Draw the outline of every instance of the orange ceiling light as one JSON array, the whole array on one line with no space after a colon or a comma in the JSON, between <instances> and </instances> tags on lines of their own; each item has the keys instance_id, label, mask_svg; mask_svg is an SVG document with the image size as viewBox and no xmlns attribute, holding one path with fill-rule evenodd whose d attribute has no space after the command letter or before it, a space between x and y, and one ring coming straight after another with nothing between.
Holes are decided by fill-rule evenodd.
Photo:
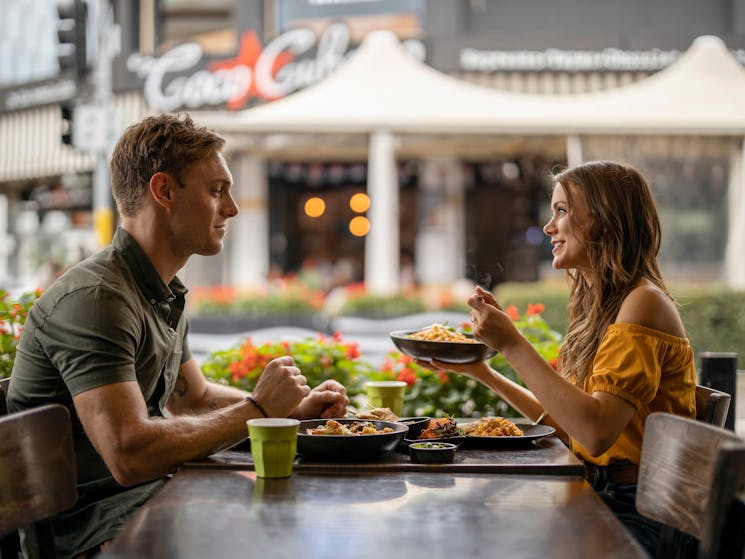
<instances>
[{"instance_id":1,"label":"orange ceiling light","mask_svg":"<svg viewBox=\"0 0 745 559\"><path fill-rule=\"evenodd\" d=\"M365 217L361 216L356 216L350 220L349 225L349 230L351 234L357 237L363 237L368 234L370 228L370 224L369 220Z\"/></svg>"},{"instance_id":2,"label":"orange ceiling light","mask_svg":"<svg viewBox=\"0 0 745 559\"><path fill-rule=\"evenodd\" d=\"M311 197L305 202L304 209L306 215L312 218L317 218L324 214L326 209L326 205L323 199L318 197Z\"/></svg>"},{"instance_id":3,"label":"orange ceiling light","mask_svg":"<svg viewBox=\"0 0 745 559\"><path fill-rule=\"evenodd\" d=\"M370 200L369 196L364 193L359 192L355 194L350 198L349 205L352 210L357 213L364 213L369 209L370 205Z\"/></svg>"}]
</instances>

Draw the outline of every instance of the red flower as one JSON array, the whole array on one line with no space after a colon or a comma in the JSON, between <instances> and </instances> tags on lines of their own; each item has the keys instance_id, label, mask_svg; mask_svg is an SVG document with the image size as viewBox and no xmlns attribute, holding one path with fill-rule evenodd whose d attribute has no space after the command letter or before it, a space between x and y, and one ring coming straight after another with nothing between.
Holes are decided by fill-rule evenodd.
<instances>
[{"instance_id":1,"label":"red flower","mask_svg":"<svg viewBox=\"0 0 745 559\"><path fill-rule=\"evenodd\" d=\"M345 290L349 296L364 296L366 292L365 284L361 282L356 283L352 283L345 286Z\"/></svg>"},{"instance_id":2,"label":"red flower","mask_svg":"<svg viewBox=\"0 0 745 559\"><path fill-rule=\"evenodd\" d=\"M361 352L359 350L358 342L351 342L346 345L346 354L347 358L351 359L355 359L361 356Z\"/></svg>"},{"instance_id":3,"label":"red flower","mask_svg":"<svg viewBox=\"0 0 745 559\"><path fill-rule=\"evenodd\" d=\"M527 315L529 316L538 315L542 314L546 307L542 303L532 304L528 303L527 308Z\"/></svg>"},{"instance_id":4,"label":"red flower","mask_svg":"<svg viewBox=\"0 0 745 559\"><path fill-rule=\"evenodd\" d=\"M443 371L439 371L440 380L444 383L448 383L449 381L449 376Z\"/></svg>"},{"instance_id":5,"label":"red flower","mask_svg":"<svg viewBox=\"0 0 745 559\"><path fill-rule=\"evenodd\" d=\"M237 382L241 378L247 377L250 369L244 366L243 362L234 362L229 364L228 364L227 368L231 375L233 382Z\"/></svg>"},{"instance_id":6,"label":"red flower","mask_svg":"<svg viewBox=\"0 0 745 559\"><path fill-rule=\"evenodd\" d=\"M549 362L550 365L553 369L558 371L558 358L553 358L555 359L551 359Z\"/></svg>"},{"instance_id":7,"label":"red flower","mask_svg":"<svg viewBox=\"0 0 745 559\"><path fill-rule=\"evenodd\" d=\"M311 300L311 305L316 309L321 309L325 301L325 297L324 293L320 292L312 293Z\"/></svg>"},{"instance_id":8,"label":"red flower","mask_svg":"<svg viewBox=\"0 0 745 559\"><path fill-rule=\"evenodd\" d=\"M404 354L400 354L398 358L398 362L407 365L411 363L413 359L409 356Z\"/></svg>"},{"instance_id":9,"label":"red flower","mask_svg":"<svg viewBox=\"0 0 745 559\"><path fill-rule=\"evenodd\" d=\"M505 310L506 314L514 321L518 321L520 317L520 313L515 305L509 305Z\"/></svg>"},{"instance_id":10,"label":"red flower","mask_svg":"<svg viewBox=\"0 0 745 559\"><path fill-rule=\"evenodd\" d=\"M398 375L397 380L405 382L409 387L413 386L417 379L417 376L411 368L405 367L400 371Z\"/></svg>"}]
</instances>

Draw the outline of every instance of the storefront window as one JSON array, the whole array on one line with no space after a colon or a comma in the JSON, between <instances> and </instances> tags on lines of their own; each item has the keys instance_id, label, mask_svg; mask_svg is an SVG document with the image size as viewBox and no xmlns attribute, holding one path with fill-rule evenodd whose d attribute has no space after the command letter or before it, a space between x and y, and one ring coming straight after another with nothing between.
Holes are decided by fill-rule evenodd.
<instances>
[{"instance_id":1,"label":"storefront window","mask_svg":"<svg viewBox=\"0 0 745 559\"><path fill-rule=\"evenodd\" d=\"M55 77L59 72L57 60L57 23L56 0L0 0L0 64L0 87L5 87L33 82Z\"/></svg>"},{"instance_id":2,"label":"storefront window","mask_svg":"<svg viewBox=\"0 0 745 559\"><path fill-rule=\"evenodd\" d=\"M270 255L272 274L297 274L306 282L324 290L330 290L335 287L363 281L365 270L365 245L371 224L369 212L374 201L367 194L367 166L365 162L306 162L272 161L268 164L269 182L270 230ZM413 263L417 230L417 174L414 162L400 162L398 175L399 196L400 244L403 264L409 268Z\"/></svg>"},{"instance_id":3,"label":"storefront window","mask_svg":"<svg viewBox=\"0 0 745 559\"><path fill-rule=\"evenodd\" d=\"M276 161L269 164L270 196L270 256L273 266L283 273L293 273L302 276L304 281L324 290L361 280L363 271L365 231L361 229L370 203L364 203L367 171L365 163L326 163L282 162Z\"/></svg>"},{"instance_id":4,"label":"storefront window","mask_svg":"<svg viewBox=\"0 0 745 559\"><path fill-rule=\"evenodd\" d=\"M544 155L527 153L515 158L498 158L468 165L465 169L469 177L466 183L467 221L467 277L478 284L491 289L498 283L518 281L535 281L539 279L541 261L551 261L550 242L541 229L546 220L544 211L550 206L548 179L550 171L560 163Z\"/></svg>"}]
</instances>

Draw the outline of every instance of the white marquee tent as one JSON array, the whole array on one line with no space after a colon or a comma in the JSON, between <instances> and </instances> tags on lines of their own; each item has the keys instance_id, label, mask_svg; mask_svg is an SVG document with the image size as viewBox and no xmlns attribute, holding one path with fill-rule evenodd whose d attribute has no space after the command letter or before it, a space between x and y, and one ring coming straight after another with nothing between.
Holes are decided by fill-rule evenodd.
<instances>
[{"instance_id":1,"label":"white marquee tent","mask_svg":"<svg viewBox=\"0 0 745 559\"><path fill-rule=\"evenodd\" d=\"M366 270L375 272L365 279L371 291L390 292L397 288L398 256L397 216L398 208L395 166L396 136L408 134L481 134L558 135L568 137L570 165L583 159L571 139L583 134L632 135L688 135L745 136L745 71L718 37L698 37L691 46L672 66L646 79L613 90L560 96L512 93L464 82L439 72L411 57L390 32L373 32L337 71L322 81L284 99L234 114L222 112L201 112L199 121L231 136L261 137L284 133L369 134L369 193L375 202L370 212L371 230L366 243ZM745 288L745 207L744 156L741 148L731 167L729 202L730 217L725 273L729 285Z\"/></svg>"},{"instance_id":2,"label":"white marquee tent","mask_svg":"<svg viewBox=\"0 0 745 559\"><path fill-rule=\"evenodd\" d=\"M583 133L636 134L643 133L745 135L745 69L734 59L720 39L709 36L699 37L679 60L666 69L642 81L614 90L564 96L511 93L464 82L437 71L412 57L390 32L376 32L370 34L344 65L326 79L282 100L244 111L238 115L221 112L209 116L209 123L225 131L256 132L371 132L382 129L397 133L558 133L562 134Z\"/></svg>"}]
</instances>

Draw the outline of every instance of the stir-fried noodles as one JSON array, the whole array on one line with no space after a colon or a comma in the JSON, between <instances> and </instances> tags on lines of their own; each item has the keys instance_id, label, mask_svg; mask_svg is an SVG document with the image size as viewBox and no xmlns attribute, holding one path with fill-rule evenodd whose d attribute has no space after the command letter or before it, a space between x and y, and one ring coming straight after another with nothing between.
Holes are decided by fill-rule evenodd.
<instances>
[{"instance_id":1,"label":"stir-fried noodles","mask_svg":"<svg viewBox=\"0 0 745 559\"><path fill-rule=\"evenodd\" d=\"M511 420L501 417L486 417L474 422L462 425L461 427L467 436L488 436L492 437L501 436L523 436L524 432L520 429Z\"/></svg>"},{"instance_id":2,"label":"stir-fried noodles","mask_svg":"<svg viewBox=\"0 0 745 559\"><path fill-rule=\"evenodd\" d=\"M468 337L452 328L439 324L434 324L411 334L407 336L412 339L427 341L449 342L470 343L479 343L478 340Z\"/></svg>"}]
</instances>

